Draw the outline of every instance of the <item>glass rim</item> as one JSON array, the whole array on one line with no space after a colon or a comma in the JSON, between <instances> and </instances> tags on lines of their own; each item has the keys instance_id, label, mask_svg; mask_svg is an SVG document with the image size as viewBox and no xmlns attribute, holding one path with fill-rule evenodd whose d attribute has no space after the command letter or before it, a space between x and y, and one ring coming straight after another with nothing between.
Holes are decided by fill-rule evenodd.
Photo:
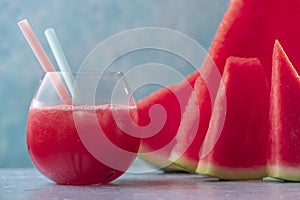
<instances>
[{"instance_id":1,"label":"glass rim","mask_svg":"<svg viewBox=\"0 0 300 200\"><path fill-rule=\"evenodd\" d=\"M90 74L94 75L93 74L97 75L101 74L108 75L114 75L123 76L124 74L123 72L119 71L73 71L69 72L65 71L48 71L43 73L45 74L43 75L50 74L66 74L66 73L70 74L70 73L74 75L81 74Z\"/></svg>"}]
</instances>

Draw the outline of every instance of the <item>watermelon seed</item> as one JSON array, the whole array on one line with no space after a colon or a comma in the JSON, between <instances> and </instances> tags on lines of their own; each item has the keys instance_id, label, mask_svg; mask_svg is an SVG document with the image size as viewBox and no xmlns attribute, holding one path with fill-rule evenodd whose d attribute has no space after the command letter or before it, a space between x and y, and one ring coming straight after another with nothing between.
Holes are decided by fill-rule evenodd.
<instances>
[{"instance_id":1,"label":"watermelon seed","mask_svg":"<svg viewBox=\"0 0 300 200\"><path fill-rule=\"evenodd\" d=\"M114 171L109 172L111 173L107 173L109 174L105 177L108 179L109 179L116 175L116 172Z\"/></svg>"}]
</instances>

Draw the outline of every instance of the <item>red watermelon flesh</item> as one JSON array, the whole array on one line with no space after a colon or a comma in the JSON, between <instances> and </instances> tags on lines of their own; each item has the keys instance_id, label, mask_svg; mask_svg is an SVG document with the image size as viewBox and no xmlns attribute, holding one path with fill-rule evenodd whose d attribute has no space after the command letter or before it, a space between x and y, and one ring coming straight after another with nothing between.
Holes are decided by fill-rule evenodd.
<instances>
[{"instance_id":1,"label":"red watermelon flesh","mask_svg":"<svg viewBox=\"0 0 300 200\"><path fill-rule=\"evenodd\" d=\"M268 175L275 178L294 181L300 181L300 105L299 107L300 99L300 77L282 48L278 41L275 42L273 54L273 61L272 82L270 100L270 136L269 147L270 151L268 155Z\"/></svg>"},{"instance_id":2,"label":"red watermelon flesh","mask_svg":"<svg viewBox=\"0 0 300 200\"><path fill-rule=\"evenodd\" d=\"M269 98L270 91L265 71L257 58L244 58L230 57L227 60L222 78L223 85L221 84L216 98L208 131L202 147L200 160L196 171L197 173L206 174L222 179L236 180L237 179L257 179L266 176L266 165L268 130ZM225 117L224 123L219 123Z\"/></svg>"}]
</instances>

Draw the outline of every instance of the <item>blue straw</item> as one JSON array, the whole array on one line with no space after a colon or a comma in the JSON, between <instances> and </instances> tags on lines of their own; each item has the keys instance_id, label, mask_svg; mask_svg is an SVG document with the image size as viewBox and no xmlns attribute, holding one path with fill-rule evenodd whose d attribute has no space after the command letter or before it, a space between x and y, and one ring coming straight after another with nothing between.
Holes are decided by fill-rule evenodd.
<instances>
[{"instance_id":1,"label":"blue straw","mask_svg":"<svg viewBox=\"0 0 300 200\"><path fill-rule=\"evenodd\" d=\"M66 84L72 96L76 103L79 103L80 99L80 92L78 88L72 73L72 71L64 54L60 44L53 28L49 28L45 30L45 35L46 37L53 54L56 61L60 70L61 71L66 82Z\"/></svg>"}]
</instances>

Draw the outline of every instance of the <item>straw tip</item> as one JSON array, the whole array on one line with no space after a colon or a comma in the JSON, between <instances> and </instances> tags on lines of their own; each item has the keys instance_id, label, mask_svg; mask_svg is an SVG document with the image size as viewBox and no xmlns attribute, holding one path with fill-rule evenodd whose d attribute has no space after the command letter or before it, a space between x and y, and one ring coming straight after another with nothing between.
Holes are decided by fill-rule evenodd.
<instances>
[{"instance_id":1,"label":"straw tip","mask_svg":"<svg viewBox=\"0 0 300 200\"><path fill-rule=\"evenodd\" d=\"M46 34L54 33L54 29L52 28L48 28L43 32Z\"/></svg>"},{"instance_id":2,"label":"straw tip","mask_svg":"<svg viewBox=\"0 0 300 200\"><path fill-rule=\"evenodd\" d=\"M26 23L28 23L27 19L24 19L20 21L16 24L20 25Z\"/></svg>"}]
</instances>

